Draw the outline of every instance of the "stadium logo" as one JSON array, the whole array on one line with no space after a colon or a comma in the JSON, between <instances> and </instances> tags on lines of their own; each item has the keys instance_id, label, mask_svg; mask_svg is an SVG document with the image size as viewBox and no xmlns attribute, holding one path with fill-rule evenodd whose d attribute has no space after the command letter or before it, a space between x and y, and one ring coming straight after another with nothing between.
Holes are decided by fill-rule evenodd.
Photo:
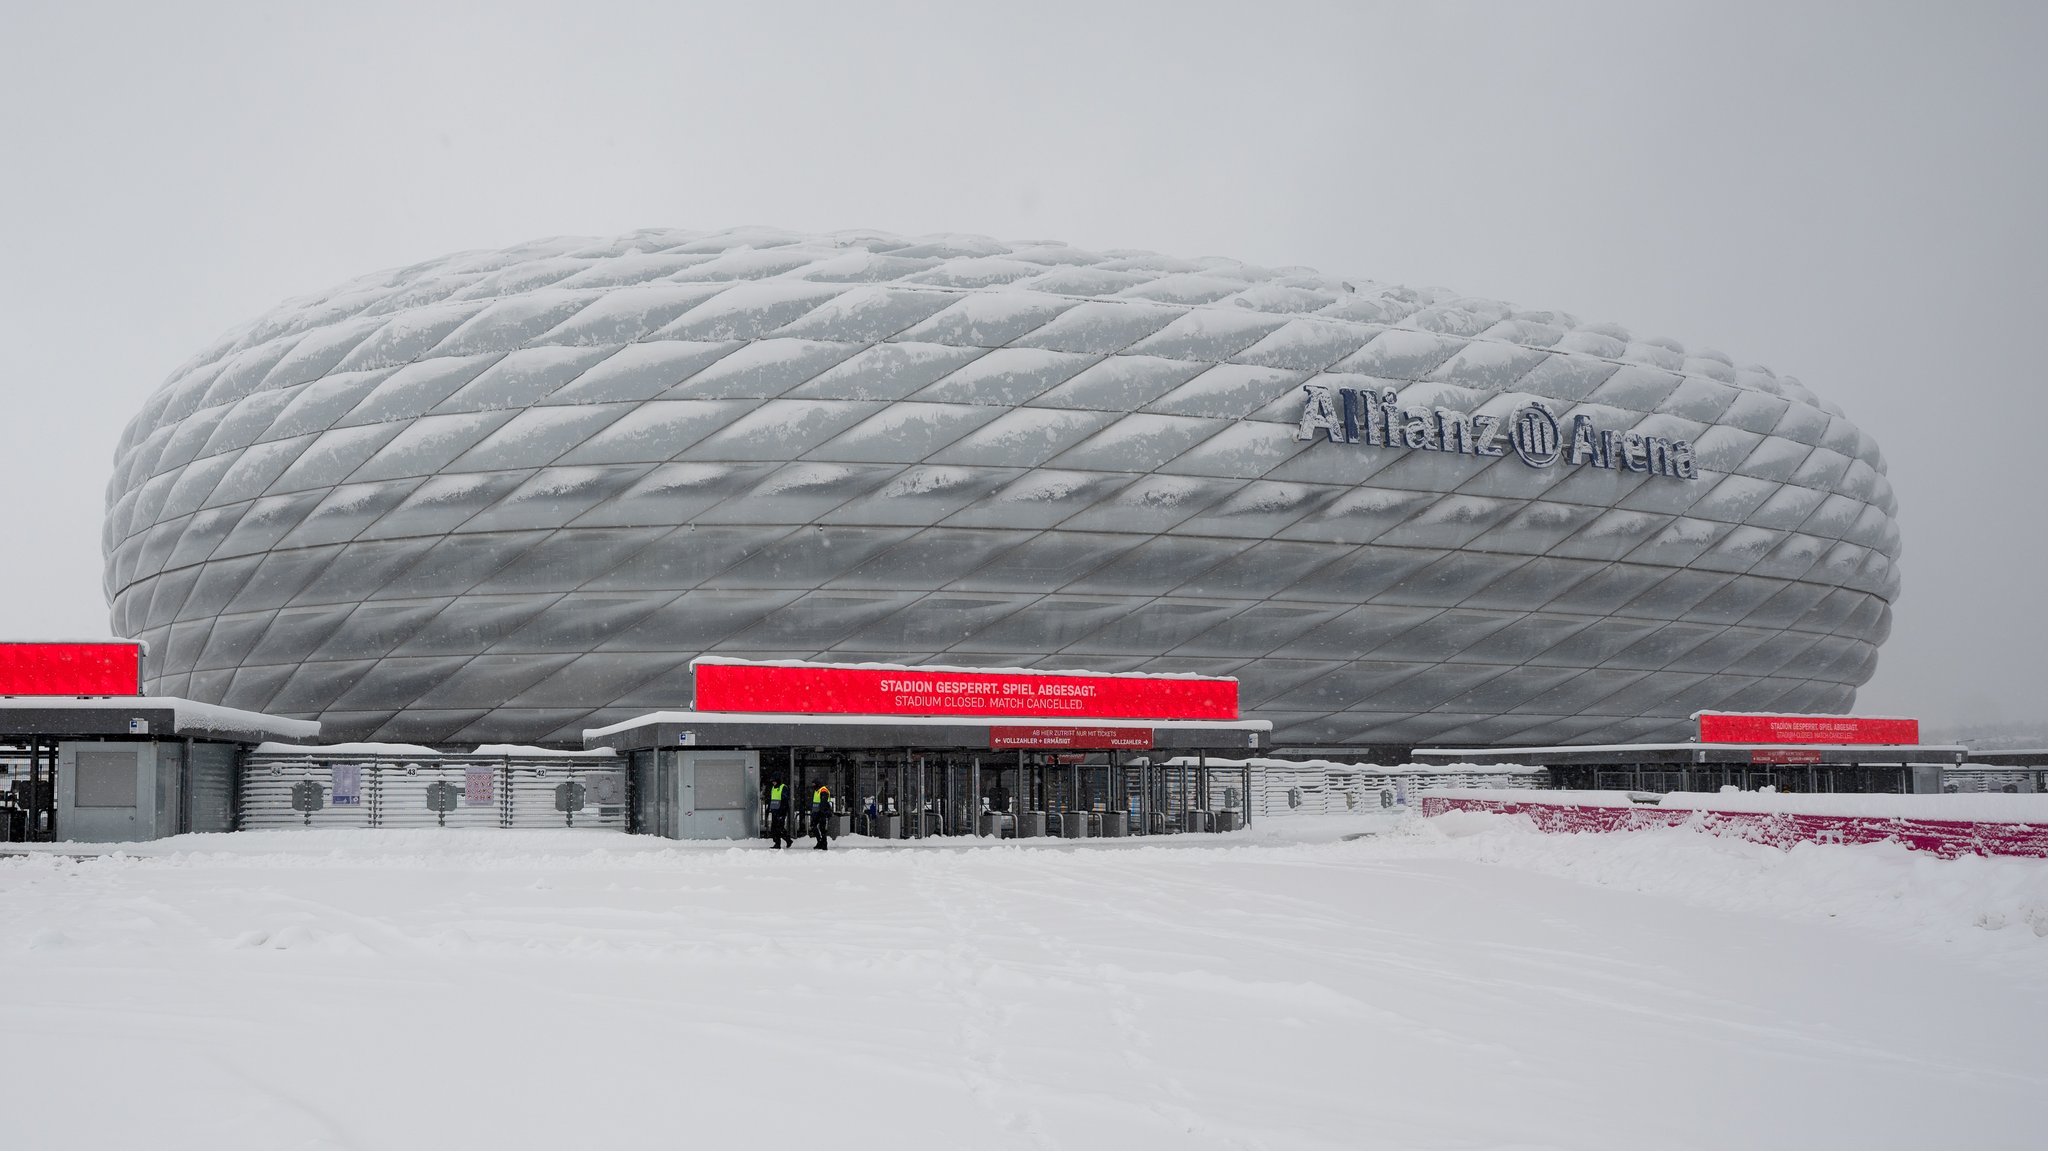
<instances>
[{"instance_id":1,"label":"stadium logo","mask_svg":"<svg viewBox=\"0 0 2048 1151\"><path fill-rule=\"evenodd\" d=\"M1510 448L1526 466L1545 469L1560 463L1693 480L1700 474L1690 441L1601 428L1590 414L1573 415L1568 430L1542 400L1530 400L1515 410L1503 428L1500 417L1436 407L1411 409L1401 406L1395 389L1357 389L1305 384L1305 407L1294 437L1301 442L1315 439L1320 431L1331 442L1502 458Z\"/></svg>"}]
</instances>

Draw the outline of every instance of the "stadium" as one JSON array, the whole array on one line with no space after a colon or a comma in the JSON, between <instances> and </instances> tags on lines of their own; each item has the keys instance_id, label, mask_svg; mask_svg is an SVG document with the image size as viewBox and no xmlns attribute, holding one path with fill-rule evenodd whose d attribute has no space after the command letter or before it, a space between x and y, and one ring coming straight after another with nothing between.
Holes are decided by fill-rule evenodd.
<instances>
[{"instance_id":1,"label":"stadium","mask_svg":"<svg viewBox=\"0 0 2048 1151\"><path fill-rule=\"evenodd\" d=\"M741 230L548 240L383 271L285 304L192 357L153 393L118 445L105 522L106 589L115 633L149 642L148 693L321 722L326 739L580 746L583 731L691 700L691 661L702 657L1235 676L1246 716L1272 722L1274 748L1396 754L1419 744L1472 747L1685 739L1699 710L1846 713L1888 633L1900 545L1884 460L1868 434L1793 379L1707 351L1552 312L1287 268L982 238Z\"/></svg>"}]
</instances>

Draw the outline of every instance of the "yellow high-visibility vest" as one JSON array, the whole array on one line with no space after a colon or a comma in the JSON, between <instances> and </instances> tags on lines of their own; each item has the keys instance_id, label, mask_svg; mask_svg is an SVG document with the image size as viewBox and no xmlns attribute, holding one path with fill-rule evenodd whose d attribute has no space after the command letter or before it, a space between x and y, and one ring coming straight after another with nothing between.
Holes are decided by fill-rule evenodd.
<instances>
[{"instance_id":1,"label":"yellow high-visibility vest","mask_svg":"<svg viewBox=\"0 0 2048 1151\"><path fill-rule=\"evenodd\" d=\"M778 783L771 786L770 795L771 802L780 802L783 797L784 785Z\"/></svg>"}]
</instances>

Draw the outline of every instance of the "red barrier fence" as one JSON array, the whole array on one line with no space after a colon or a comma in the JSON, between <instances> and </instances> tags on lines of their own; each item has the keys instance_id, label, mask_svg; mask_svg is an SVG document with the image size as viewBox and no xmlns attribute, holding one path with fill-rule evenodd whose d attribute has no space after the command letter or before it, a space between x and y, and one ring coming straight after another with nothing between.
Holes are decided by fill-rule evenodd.
<instances>
[{"instance_id":1,"label":"red barrier fence","mask_svg":"<svg viewBox=\"0 0 2048 1151\"><path fill-rule=\"evenodd\" d=\"M1474 811L1527 816L1539 830L1551 833L1610 832L1666 827L1690 827L1702 831L1786 849L1797 843L1848 844L1890 842L1945 858L1972 855L2048 858L2048 824L1805 814L1659 807L1652 805L1604 806L1423 795L1421 811L1426 818L1452 811Z\"/></svg>"}]
</instances>

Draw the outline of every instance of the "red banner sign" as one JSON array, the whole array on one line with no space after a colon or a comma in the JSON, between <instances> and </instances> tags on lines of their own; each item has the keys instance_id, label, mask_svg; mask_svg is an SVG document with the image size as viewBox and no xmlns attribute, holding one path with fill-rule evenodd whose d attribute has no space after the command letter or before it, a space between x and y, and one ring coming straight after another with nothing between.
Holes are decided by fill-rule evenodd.
<instances>
[{"instance_id":1,"label":"red banner sign","mask_svg":"<svg viewBox=\"0 0 2048 1151\"><path fill-rule=\"evenodd\" d=\"M1749 753L1750 764L1769 765L1807 765L1823 763L1822 753L1816 750L1804 750L1793 748L1760 748Z\"/></svg>"},{"instance_id":2,"label":"red banner sign","mask_svg":"<svg viewBox=\"0 0 2048 1151\"><path fill-rule=\"evenodd\" d=\"M861 668L826 665L785 665L702 662L695 664L695 707L700 711L929 716L1104 718L1237 720L1238 684L1233 680Z\"/></svg>"},{"instance_id":3,"label":"red banner sign","mask_svg":"<svg viewBox=\"0 0 2048 1151\"><path fill-rule=\"evenodd\" d=\"M141 692L141 646L136 643L68 643L0 642L0 695L85 696L136 696Z\"/></svg>"},{"instance_id":4,"label":"red banner sign","mask_svg":"<svg viewBox=\"0 0 2048 1151\"><path fill-rule=\"evenodd\" d=\"M1700 743L1890 745L1918 744L1920 738L1918 720L1861 717L1702 713L1698 717Z\"/></svg>"},{"instance_id":5,"label":"red banner sign","mask_svg":"<svg viewBox=\"0 0 2048 1151\"><path fill-rule=\"evenodd\" d=\"M1153 745L1151 729L1141 728L992 727L990 735L991 750L1019 749L1023 750L1080 748L1097 749L1150 749Z\"/></svg>"}]
</instances>

